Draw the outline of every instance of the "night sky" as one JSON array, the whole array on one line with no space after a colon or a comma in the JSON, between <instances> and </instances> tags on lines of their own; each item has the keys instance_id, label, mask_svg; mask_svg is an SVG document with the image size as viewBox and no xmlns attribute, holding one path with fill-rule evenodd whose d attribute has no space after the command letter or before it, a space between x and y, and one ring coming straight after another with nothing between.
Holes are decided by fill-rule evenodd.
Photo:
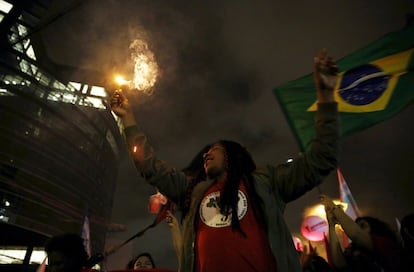
<instances>
[{"instance_id":1,"label":"night sky","mask_svg":"<svg viewBox=\"0 0 414 272\"><path fill-rule=\"evenodd\" d=\"M51 59L60 64L77 66L98 71L110 79L114 72L131 74L129 43L136 39L146 41L160 68L160 75L151 96L136 92L129 95L136 108L135 115L146 132L159 157L177 168L183 168L204 145L220 139L230 139L240 142L252 153L257 165L278 164L298 154L299 148L272 91L275 87L308 74L312 71L313 58L321 48L327 48L330 55L339 59L389 32L398 30L404 26L407 12L414 13L413 0L339 1L232 1L88 0L40 31ZM366 130L343 139L340 168L363 215L377 216L395 227L395 219L414 211L413 184L414 169L413 120L414 107L411 105L394 117ZM113 221L126 226L128 231L108 234L108 247L122 242L152 222L154 216L147 211L148 198L156 190L144 182L135 171L129 158L125 157L120 162L120 172L113 211ZM167 224L163 221L159 226L147 232L144 237L135 240L107 259L107 269L122 269L133 255L147 250L153 255L158 267L174 269L177 265ZM287 206L285 217L293 233L299 233L304 209L317 203L318 191L314 190ZM339 198L337 177L334 171L319 189L333 198ZM54 11L69 3L55 1Z\"/></svg>"}]
</instances>

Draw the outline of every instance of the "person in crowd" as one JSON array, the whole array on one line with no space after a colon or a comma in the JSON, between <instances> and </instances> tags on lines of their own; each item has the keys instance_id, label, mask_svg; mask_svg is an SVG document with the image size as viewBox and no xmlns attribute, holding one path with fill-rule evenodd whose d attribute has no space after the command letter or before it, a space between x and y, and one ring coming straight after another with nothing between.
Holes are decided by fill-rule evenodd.
<instances>
[{"instance_id":1,"label":"person in crowd","mask_svg":"<svg viewBox=\"0 0 414 272\"><path fill-rule=\"evenodd\" d=\"M178 262L178 267L180 267L181 254L182 242L182 235L179 221L178 220L171 211L168 211L167 214L166 221L169 227L171 232L174 249L176 253Z\"/></svg>"},{"instance_id":2,"label":"person in crowd","mask_svg":"<svg viewBox=\"0 0 414 272\"><path fill-rule=\"evenodd\" d=\"M46 242L45 247L45 251L47 255L48 259L48 264L46 270L48 272L74 272L89 271L84 266L88 260L88 256L84 247L83 240L80 236L75 234L68 233L66 234L58 235L51 238Z\"/></svg>"},{"instance_id":3,"label":"person in crowd","mask_svg":"<svg viewBox=\"0 0 414 272\"><path fill-rule=\"evenodd\" d=\"M184 171L180 171L167 165L164 161L158 159L145 134L137 124L131 105L124 91L115 91L110 101L112 110L123 122L127 143L137 169L146 180L181 208L183 234L180 265L180 271L262 271L297 272L302 271L297 253L294 247L291 234L283 217L286 205L320 184L331 171L337 167L339 148L339 130L337 104L334 99L333 91L337 78L337 65L327 54L326 50L322 50L314 60L314 75L318 105L315 124L316 133L314 138L307 149L292 161L273 166L258 168L246 148L234 141L220 140L206 146L197 154Z\"/></svg>"},{"instance_id":4,"label":"person in crowd","mask_svg":"<svg viewBox=\"0 0 414 272\"><path fill-rule=\"evenodd\" d=\"M127 267L127 269L137 270L148 269L152 269L156 268L154 260L150 254L146 252L145 252L138 255L128 262Z\"/></svg>"},{"instance_id":5,"label":"person in crowd","mask_svg":"<svg viewBox=\"0 0 414 272\"><path fill-rule=\"evenodd\" d=\"M372 272L382 272L401 271L401 255L402 257L401 245L397 234L388 224L377 218L369 216L365 216L359 217L354 220L346 214L341 205L336 205L330 198L325 195L320 195L321 203L325 206L326 215L329 226L329 237L330 251L333 264L339 271L350 271L357 272L361 271ZM347 236L352 242L343 250L336 233L335 224L339 224Z\"/></svg>"},{"instance_id":6,"label":"person in crowd","mask_svg":"<svg viewBox=\"0 0 414 272\"><path fill-rule=\"evenodd\" d=\"M405 272L412 271L414 270L414 213L411 213L406 215L401 219L400 224L400 235L402 240L403 246L403 262L404 270Z\"/></svg>"},{"instance_id":7,"label":"person in crowd","mask_svg":"<svg viewBox=\"0 0 414 272\"><path fill-rule=\"evenodd\" d=\"M176 209L176 205L170 201L164 196L158 192L150 197L149 200L149 211L152 213L157 213L157 216L161 216L162 220L165 218L166 223L170 229L172 237L173 246L177 256L177 261L179 265L180 255L181 257L182 236L179 222L174 214Z\"/></svg>"},{"instance_id":8,"label":"person in crowd","mask_svg":"<svg viewBox=\"0 0 414 272\"><path fill-rule=\"evenodd\" d=\"M299 252L300 256L300 262L302 269L303 272L335 272L334 268L328 263L328 261L318 254L317 249L318 248L313 248L310 244L309 247L305 245L302 249L304 250Z\"/></svg>"}]
</instances>

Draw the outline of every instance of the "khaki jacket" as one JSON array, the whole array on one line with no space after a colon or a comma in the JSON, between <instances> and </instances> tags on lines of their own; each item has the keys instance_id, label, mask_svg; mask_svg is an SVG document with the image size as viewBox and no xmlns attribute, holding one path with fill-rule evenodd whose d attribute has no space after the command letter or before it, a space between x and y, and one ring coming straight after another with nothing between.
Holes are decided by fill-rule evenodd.
<instances>
[{"instance_id":1,"label":"khaki jacket","mask_svg":"<svg viewBox=\"0 0 414 272\"><path fill-rule=\"evenodd\" d=\"M298 198L321 183L326 176L337 167L339 148L339 130L337 108L337 103L324 103L318 105L315 124L315 136L308 149L291 162L274 166L270 165L257 169L253 176L256 190L264 205L263 209L267 228L268 240L277 264L277 272L301 272L298 254L295 249L291 234L283 218L283 214L287 203ZM125 128L127 140L131 148L138 143L144 143L148 152L144 162L136 165L142 176L151 184L157 187L160 192L178 204L187 190L188 180L184 173L174 168L169 167L165 162L157 159L146 141L145 135L137 126ZM196 212L204 193L214 181L208 180L199 184L194 188L191 198L190 209L183 222L183 241L182 256L180 262L180 271L189 272L194 270L194 242L195 238L194 225Z\"/></svg>"}]
</instances>

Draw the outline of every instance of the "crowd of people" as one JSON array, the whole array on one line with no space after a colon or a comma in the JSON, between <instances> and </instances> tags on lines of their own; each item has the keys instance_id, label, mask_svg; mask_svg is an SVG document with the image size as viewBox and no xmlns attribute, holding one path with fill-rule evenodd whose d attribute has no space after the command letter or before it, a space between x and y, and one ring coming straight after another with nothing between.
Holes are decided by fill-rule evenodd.
<instances>
[{"instance_id":1,"label":"crowd of people","mask_svg":"<svg viewBox=\"0 0 414 272\"><path fill-rule=\"evenodd\" d=\"M363 216L353 220L346 214L341 206L336 204L328 197L322 194L321 201L325 206L326 215L329 226L329 242L326 250L329 258L323 258L317 253L317 248L313 248L310 244L297 251L301 271L306 272L407 272L414 270L414 213L407 214L400 221L400 227L397 232L385 222L375 217ZM90 264L84 246L82 238L76 234L68 233L52 237L45 245L48 261L47 266L41 266L36 272L98 272L99 270L90 268ZM126 264L126 271L157 271L153 256L148 251L137 255ZM340 241L342 237L337 236L343 233L336 230L338 224L352 242L345 248ZM181 236L177 236L172 238L179 261L180 251L178 245L182 243ZM177 218L170 213L171 218L166 219L167 224L179 225ZM229 270L233 271L251 271L249 270Z\"/></svg>"},{"instance_id":2,"label":"crowd of people","mask_svg":"<svg viewBox=\"0 0 414 272\"><path fill-rule=\"evenodd\" d=\"M329 238L326 247L327 255L327 259L323 259L315 252L301 252L301 263L304 271L325 272L385 272L389 271L404 272L414 271L414 213L410 213L406 215L401 219L399 229L396 230L387 223L379 218L368 216L362 216L358 217L354 220L345 212L342 205L336 205L330 198L325 195L320 195L321 202L325 207L326 217L329 228L328 234ZM351 243L344 242L344 238ZM339 231L335 226L340 226Z\"/></svg>"},{"instance_id":3,"label":"crowd of people","mask_svg":"<svg viewBox=\"0 0 414 272\"><path fill-rule=\"evenodd\" d=\"M354 221L337 205L328 196L322 195L321 200L325 207L329 229L329 248L330 262L319 256L315 250L299 253L294 246L291 234L284 220L284 212L286 205L322 183L327 175L337 167L339 158L339 126L337 104L334 99L333 91L337 80L338 68L333 60L327 54L326 50L322 50L314 60L314 80L318 105L315 120L315 136L308 149L291 161L276 166L257 167L250 153L239 143L228 140L219 140L204 146L185 169L179 170L158 159L145 134L138 124L133 112L133 107L124 91L116 91L110 101L112 111L121 119L125 129L126 141L136 168L145 180L178 206L182 215L179 221L171 212L167 217L167 222L170 226L179 267L178 271L190 272L231 271L267 271L271 272L334 271L342 272L355 271L410 271L405 268L413 267L412 258L414 250L413 215L408 216L401 220L401 235L397 235L383 221L367 216L358 218ZM156 265L150 253L142 253L128 263L127 270L154 269ZM339 241L334 226L339 224L352 242L344 249ZM57 267L53 251L49 245L46 250L49 255L49 267ZM75 258L76 268L69 271L80 271L79 266L86 259L83 255Z\"/></svg>"}]
</instances>

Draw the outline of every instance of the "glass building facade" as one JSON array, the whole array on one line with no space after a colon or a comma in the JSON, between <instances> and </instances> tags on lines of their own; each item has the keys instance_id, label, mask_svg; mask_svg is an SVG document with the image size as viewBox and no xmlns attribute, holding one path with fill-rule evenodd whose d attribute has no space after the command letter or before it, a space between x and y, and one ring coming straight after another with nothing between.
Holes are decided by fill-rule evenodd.
<instances>
[{"instance_id":1,"label":"glass building facade","mask_svg":"<svg viewBox=\"0 0 414 272\"><path fill-rule=\"evenodd\" d=\"M107 105L105 88L88 84L66 80L60 75L58 79L51 68L43 66L32 40L32 35L41 28L40 22L51 1L0 1L0 191L0 247L14 246L15 250L20 246L34 248L41 245L48 237L66 232L81 233L83 218L87 213L90 223L92 253L102 252L105 242L105 237L110 221L117 174L117 162L124 147L119 124ZM27 263L31 261L18 259Z\"/></svg>"}]
</instances>

